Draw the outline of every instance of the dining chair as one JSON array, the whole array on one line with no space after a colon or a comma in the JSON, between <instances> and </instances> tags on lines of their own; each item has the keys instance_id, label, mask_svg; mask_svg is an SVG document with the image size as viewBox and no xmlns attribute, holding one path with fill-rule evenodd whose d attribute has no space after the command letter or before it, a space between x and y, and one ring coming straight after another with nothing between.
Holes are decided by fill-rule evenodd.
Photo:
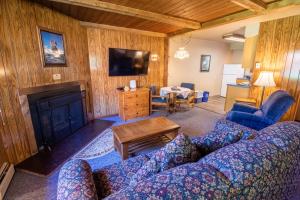
<instances>
[{"instance_id":1,"label":"dining chair","mask_svg":"<svg viewBox=\"0 0 300 200\"><path fill-rule=\"evenodd\" d=\"M191 90L195 90L195 84L191 83L181 83L181 87L187 88Z\"/></svg>"},{"instance_id":2,"label":"dining chair","mask_svg":"<svg viewBox=\"0 0 300 200\"><path fill-rule=\"evenodd\" d=\"M156 86L151 86L150 89L150 102L151 104L150 109L150 113L157 111L163 111L160 109L157 108L159 107L164 107L165 109L165 111L170 112L170 94L163 96L157 95L156 90L157 90Z\"/></svg>"},{"instance_id":3,"label":"dining chair","mask_svg":"<svg viewBox=\"0 0 300 200\"><path fill-rule=\"evenodd\" d=\"M187 107L194 107L195 103L194 104L195 98L195 84L191 83L181 83L180 87L187 88L191 90L191 93L187 96L189 97L184 98L182 95L178 95L176 98L176 103L177 107L179 107L180 108L182 104L185 104L189 106Z\"/></svg>"}]
</instances>

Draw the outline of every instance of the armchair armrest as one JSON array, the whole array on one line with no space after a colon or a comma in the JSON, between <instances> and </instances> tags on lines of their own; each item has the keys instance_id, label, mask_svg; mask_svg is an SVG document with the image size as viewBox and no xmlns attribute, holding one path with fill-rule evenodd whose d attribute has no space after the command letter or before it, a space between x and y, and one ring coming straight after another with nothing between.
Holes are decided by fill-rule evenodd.
<instances>
[{"instance_id":1,"label":"armchair armrest","mask_svg":"<svg viewBox=\"0 0 300 200\"><path fill-rule=\"evenodd\" d=\"M252 114L244 112L236 111L230 111L227 115L226 119L248 127L256 130L260 130L274 123L270 120L270 119Z\"/></svg>"},{"instance_id":2,"label":"armchair armrest","mask_svg":"<svg viewBox=\"0 0 300 200\"><path fill-rule=\"evenodd\" d=\"M230 111L237 111L249 113L253 113L257 111L258 109L258 108L251 106L243 104L237 103L236 102L233 106L232 110Z\"/></svg>"},{"instance_id":3,"label":"armchair armrest","mask_svg":"<svg viewBox=\"0 0 300 200\"><path fill-rule=\"evenodd\" d=\"M86 161L82 160L73 160L66 163L61 169L59 174L57 190L57 200L75 199L86 200L96 200L98 199L93 177L92 171L90 165Z\"/></svg>"}]
</instances>

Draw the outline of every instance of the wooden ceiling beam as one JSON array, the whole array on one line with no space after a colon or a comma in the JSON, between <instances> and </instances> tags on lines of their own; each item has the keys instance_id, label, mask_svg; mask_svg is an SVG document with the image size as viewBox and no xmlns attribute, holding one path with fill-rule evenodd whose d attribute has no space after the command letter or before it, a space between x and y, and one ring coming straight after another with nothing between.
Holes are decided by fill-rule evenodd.
<instances>
[{"instance_id":1,"label":"wooden ceiling beam","mask_svg":"<svg viewBox=\"0 0 300 200\"><path fill-rule=\"evenodd\" d=\"M100 24L88 22L80 21L80 25L88 27L98 28L114 30L128 32L136 34L147 35L147 36L160 37L167 37L167 34L163 33L148 31L141 30L137 29L122 27L108 25L104 24Z\"/></svg>"},{"instance_id":2,"label":"wooden ceiling beam","mask_svg":"<svg viewBox=\"0 0 300 200\"><path fill-rule=\"evenodd\" d=\"M281 9L285 9L290 8L295 6L300 7L300 0L280 0L282 1L278 1L271 3L267 4L267 5L266 9L262 12L253 12L249 10L243 11L225 16L220 18L202 23L202 29L214 27L230 23L250 18L267 14L273 12L280 12Z\"/></svg>"},{"instance_id":3,"label":"wooden ceiling beam","mask_svg":"<svg viewBox=\"0 0 300 200\"><path fill-rule=\"evenodd\" d=\"M255 12L261 12L265 10L266 10L267 6L267 4L261 0L232 0L230 1L242 7L252 11Z\"/></svg>"},{"instance_id":4,"label":"wooden ceiling beam","mask_svg":"<svg viewBox=\"0 0 300 200\"><path fill-rule=\"evenodd\" d=\"M159 22L176 26L186 28L194 29L199 29L202 25L198 22L181 18L152 12L124 6L110 3L101 1L99 0L49 0L49 1L62 3L70 5L74 5L93 9L109 12L140 18L148 20L153 21Z\"/></svg>"}]
</instances>

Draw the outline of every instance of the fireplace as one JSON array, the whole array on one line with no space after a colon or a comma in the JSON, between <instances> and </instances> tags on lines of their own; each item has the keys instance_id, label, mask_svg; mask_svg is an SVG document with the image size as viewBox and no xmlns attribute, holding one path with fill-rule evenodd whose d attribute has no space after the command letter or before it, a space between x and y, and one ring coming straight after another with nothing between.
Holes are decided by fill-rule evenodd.
<instances>
[{"instance_id":1,"label":"fireplace","mask_svg":"<svg viewBox=\"0 0 300 200\"><path fill-rule=\"evenodd\" d=\"M61 141L72 134L85 125L86 125L87 121L85 103L85 92L80 90L80 85L73 85L69 86L46 91L36 93L28 95L29 106L33 125L35 133L36 142L39 150L46 148L50 149L52 148Z\"/></svg>"}]
</instances>

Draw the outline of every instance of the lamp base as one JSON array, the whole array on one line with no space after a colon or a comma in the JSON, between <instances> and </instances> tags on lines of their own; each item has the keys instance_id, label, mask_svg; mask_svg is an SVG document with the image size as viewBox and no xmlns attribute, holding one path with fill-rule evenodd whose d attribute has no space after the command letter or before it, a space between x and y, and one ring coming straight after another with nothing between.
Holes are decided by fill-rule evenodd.
<instances>
[{"instance_id":1,"label":"lamp base","mask_svg":"<svg viewBox=\"0 0 300 200\"><path fill-rule=\"evenodd\" d=\"M263 86L262 89L262 93L260 103L260 108L262 106L264 95L265 90L265 86Z\"/></svg>"}]
</instances>

